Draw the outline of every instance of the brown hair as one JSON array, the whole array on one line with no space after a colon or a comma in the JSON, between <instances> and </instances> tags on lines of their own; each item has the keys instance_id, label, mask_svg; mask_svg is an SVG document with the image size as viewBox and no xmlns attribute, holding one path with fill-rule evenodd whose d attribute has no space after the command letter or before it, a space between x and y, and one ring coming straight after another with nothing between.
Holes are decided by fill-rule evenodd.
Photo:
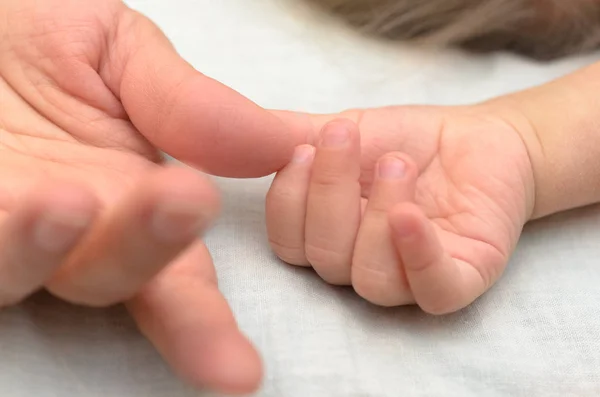
<instances>
[{"instance_id":1,"label":"brown hair","mask_svg":"<svg viewBox=\"0 0 600 397\"><path fill-rule=\"evenodd\" d=\"M585 52L600 47L600 0L311 0L341 16L367 33L394 39L410 40L437 46L459 46L476 51L508 50L542 60L548 60L568 55Z\"/></svg>"}]
</instances>

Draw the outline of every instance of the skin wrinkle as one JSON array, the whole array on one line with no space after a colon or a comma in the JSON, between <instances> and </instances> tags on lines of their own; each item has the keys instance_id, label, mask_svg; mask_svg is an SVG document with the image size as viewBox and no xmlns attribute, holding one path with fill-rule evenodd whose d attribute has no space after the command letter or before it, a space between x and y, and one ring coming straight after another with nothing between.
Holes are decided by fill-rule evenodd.
<instances>
[{"instance_id":1,"label":"skin wrinkle","mask_svg":"<svg viewBox=\"0 0 600 397\"><path fill-rule=\"evenodd\" d=\"M83 103L87 102L79 95L73 95L67 92L63 89L48 75L33 67L29 66L31 62L25 62L24 58L37 57L48 58L42 53L37 54L22 54L20 57L15 54L23 65L22 69L23 73L22 78L31 82L31 86L35 89L37 98L42 100L46 105L50 107L49 113L60 113L60 119L65 118L66 123L74 122L78 124L84 125L86 129L98 129L92 127L102 120L108 120L112 117L103 112L97 112L101 114L83 116L81 112L69 113L60 112L60 109L56 107L57 101L62 103L61 95ZM65 133L59 140L68 140L72 141L76 140L80 142L84 141L83 137ZM118 148L122 147L122 142L117 142L109 143L111 139L103 139L104 147ZM64 55L63 60L70 60L73 62L78 62L80 67L88 67L93 68L84 61L78 60L76 55L74 59ZM42 115L39 111L33 110L53 126L56 121L54 116L51 121L46 115ZM6 81L12 92L16 92L15 88L11 85L14 81ZM105 129L105 134L114 130L114 125L113 128ZM55 60L55 57L50 57L51 60ZM39 63L39 58L34 60ZM128 128L125 124L122 128ZM34 78L31 73L36 75ZM120 113L124 113L123 109Z\"/></svg>"},{"instance_id":2,"label":"skin wrinkle","mask_svg":"<svg viewBox=\"0 0 600 397\"><path fill-rule=\"evenodd\" d=\"M458 194L464 197L470 197L478 199L484 198L487 196L477 189L474 191L475 195L468 193L468 189L474 188L472 186L460 187L453 183L453 179L452 175L446 174L446 180L452 182L452 186L447 186L446 188L447 192L455 192L452 194L447 193L443 195L439 197L447 197L451 202L454 194ZM450 213L455 213L453 217L460 216L460 214L467 214L472 216L472 211L465 207L460 213L456 213L456 211L447 211ZM456 227L447 214L443 213L438 215L437 218L441 217L445 218L454 229L455 230L459 230L460 228L456 229ZM504 217L504 211L500 208L494 208L487 206L491 211L495 212L498 217L499 213ZM439 208L443 208L447 206L453 208L454 206L448 202L444 206L438 200L436 207ZM492 246L501 253L503 252L499 248L489 241L481 241ZM506 182L501 180L496 180L494 183L506 184ZM439 142L443 139L442 135L444 130L442 129L439 134L440 138ZM444 227L440 224L441 229L447 229ZM444 160L440 158L437 160L441 162ZM439 166L443 169L446 167ZM467 192L463 192L466 188ZM478 239L471 236L474 239ZM503 255L507 255L504 252Z\"/></svg>"},{"instance_id":3,"label":"skin wrinkle","mask_svg":"<svg viewBox=\"0 0 600 397\"><path fill-rule=\"evenodd\" d=\"M19 98L19 106L22 106L33 113L37 116L41 118L41 120L45 125L42 130L48 129L47 125L48 126L53 126L55 125L52 121L32 107L12 84L10 81L2 77L1 80L9 91L14 95ZM59 128L54 128L50 127L58 133L60 133L56 135L51 137L40 137L38 132L35 137L46 139L53 140L58 140L67 142L70 141L76 141L76 138ZM29 135L29 133L22 131L14 131L14 128L10 133L15 133L21 135ZM4 88L0 86L0 91L4 90ZM36 89L37 91L37 86L33 85Z\"/></svg>"},{"instance_id":4,"label":"skin wrinkle","mask_svg":"<svg viewBox=\"0 0 600 397\"><path fill-rule=\"evenodd\" d=\"M455 206L449 202L450 201L456 201L452 199L456 194L466 197L470 195L464 195L459 187L453 183L453 179L450 175L446 174L446 180L452 182L453 186L448 186L446 190L453 193L444 194L439 196L435 207L440 208L449 207L455 210L442 211L442 213L438 212L437 216L433 217L433 214L427 216L432 216L432 220L443 230L449 232L453 232L460 231L464 234L464 230L459 225L461 221L452 221L453 218L457 218L464 219L464 216L473 217L478 221L482 221L478 217L474 216L471 208L464 208L459 211L455 209ZM508 255L499 247L489 241L484 240L479 237L469 235L465 237L476 240L490 247L499 254L504 257ZM440 204L439 200L448 197L448 201L447 201L444 199L445 204ZM441 169L445 168L440 165ZM437 160L441 162L441 158Z\"/></svg>"},{"instance_id":5,"label":"skin wrinkle","mask_svg":"<svg viewBox=\"0 0 600 397\"><path fill-rule=\"evenodd\" d=\"M35 25L32 32L28 31L21 33L26 35L27 40L31 42L32 46L14 48L22 63L47 65L41 67L38 72L48 80L48 84L61 93L102 112L113 118L120 118L128 120L124 110L117 100L107 87L104 91L99 84L104 84L100 78L95 79L92 91L103 91L102 101L97 103L90 103L85 93L90 91L76 82L74 86L66 90L58 79L65 78L64 70L54 70L57 64L62 65L71 71L67 79L72 80L72 74L80 75L73 77L79 81L90 81L89 76L96 74L106 46L106 40L101 33L104 29L98 28L104 24L96 14L91 14L83 18L69 15L69 22L58 25L54 16L43 19L41 26ZM27 48L29 52L23 53L19 48Z\"/></svg>"},{"instance_id":6,"label":"skin wrinkle","mask_svg":"<svg viewBox=\"0 0 600 397\"><path fill-rule=\"evenodd\" d=\"M536 181L538 178L537 171L533 165L535 162L543 164L547 161L547 156L545 147L539 131L529 118L524 115L520 110L519 104L509 97L505 97L499 105L503 107L509 106L508 111L522 123L521 128L517 129L517 124L504 114L504 111L499 112L499 120L504 123L511 129L517 131L523 131L518 136L523 144L528 157L532 177L530 183L532 187L532 192L525 191L528 195L526 213L526 219L534 218L534 213L538 199L538 187ZM490 104L499 103L491 100Z\"/></svg>"},{"instance_id":7,"label":"skin wrinkle","mask_svg":"<svg viewBox=\"0 0 600 397\"><path fill-rule=\"evenodd\" d=\"M122 93L124 89L124 85L130 83L129 79L136 79L127 77L132 75L131 72L130 62L138 58L138 54L144 53L148 45L152 45L153 40L147 39L143 39L143 34L149 34L147 30L142 30L141 21L142 16L135 11L130 9L126 9L119 12L118 24L114 26L115 46L106 54L106 58L119 59L119 62L104 62L110 67L106 67L104 71L99 72L108 87L119 100L122 100ZM155 36L160 36L161 31L156 28L150 33ZM108 73L112 79L107 81L104 77Z\"/></svg>"},{"instance_id":8,"label":"skin wrinkle","mask_svg":"<svg viewBox=\"0 0 600 397\"><path fill-rule=\"evenodd\" d=\"M89 105L84 112L63 112L61 104L65 102L65 98L85 104L86 102L81 96L68 93L50 77L41 73L36 68L28 68L37 75L37 82L33 76L24 76L31 84L36 93L36 97L49 107L48 111L43 113L36 109L34 111L52 125L64 126L64 128L72 124L77 125L81 133L76 135L64 133L63 141L67 141L91 144L100 148L119 150L127 150L130 145L139 153L149 157L154 157L154 151L142 149L135 143L128 144L119 138L119 130L134 128L127 119L108 114L101 110ZM97 131L101 131L100 139L94 139ZM15 91L14 87L10 87ZM104 126L101 124L109 124Z\"/></svg>"},{"instance_id":9,"label":"skin wrinkle","mask_svg":"<svg viewBox=\"0 0 600 397\"><path fill-rule=\"evenodd\" d=\"M478 272L481 278L485 281L486 289L491 285L491 280L494 280L499 268L506 260L508 256L497 246L486 240L470 235L462 235L457 238L463 240L473 241L477 243L481 250L486 251L490 254L490 257L497 256L498 260L485 263L478 263L475 261L468 255L463 253L450 251L449 254L452 259L463 262L467 264ZM445 233L452 233L445 230L438 225Z\"/></svg>"},{"instance_id":10,"label":"skin wrinkle","mask_svg":"<svg viewBox=\"0 0 600 397\"><path fill-rule=\"evenodd\" d=\"M455 210L450 214L444 215L444 218L459 231L462 235L471 239L479 241L492 247L504 257L508 256L508 252L504 252L501 248L492 242L476 236L467 234L465 229L460 227L461 221L466 218L470 218L478 222L483 222L489 227L495 226L485 221L474 213L473 209L467 206L459 211ZM452 177L448 176L447 179L453 183L453 190L455 195L460 195L465 198L470 198L466 200L451 200L461 202L462 201L470 203L474 200L480 200L487 198L487 195L477 188L471 185L461 188L458 187L453 181ZM488 205L494 203L488 203L484 206L489 211L494 213L498 217L498 212L504 217L506 216L505 211L495 205ZM453 223L452 218L457 218L460 219L454 222ZM469 194L469 190L473 191ZM450 195L452 198L454 195Z\"/></svg>"},{"instance_id":11,"label":"skin wrinkle","mask_svg":"<svg viewBox=\"0 0 600 397\"><path fill-rule=\"evenodd\" d=\"M3 136L13 138L9 141L2 139L2 148L9 151L14 154L24 156L32 156L41 160L51 161L53 163L68 167L79 169L82 167L82 161L64 161L55 153L43 153L36 149L39 145L39 141L58 141L65 146L63 150L68 152L70 146L77 145L79 141L72 134L46 136L42 136L38 133L14 128L11 126L5 126L11 130ZM30 112L28 117L32 119L32 113L41 119L37 121L44 123L39 129L43 131L47 130L49 126L55 126L50 121L30 106L14 88L4 79L2 79L3 84L0 88L3 96L8 98L9 93L19 99L18 108L24 107L24 110ZM106 168L112 168L109 162L102 165ZM106 147L99 147L99 150L112 149L105 145ZM120 179L127 179L127 176L124 172ZM121 173L116 167L113 171ZM117 144L116 149L121 149L121 146ZM96 163L90 164L90 166L95 167ZM38 85L34 84L37 90ZM63 132L62 130L56 129L58 131ZM43 94L38 95L45 97Z\"/></svg>"}]
</instances>

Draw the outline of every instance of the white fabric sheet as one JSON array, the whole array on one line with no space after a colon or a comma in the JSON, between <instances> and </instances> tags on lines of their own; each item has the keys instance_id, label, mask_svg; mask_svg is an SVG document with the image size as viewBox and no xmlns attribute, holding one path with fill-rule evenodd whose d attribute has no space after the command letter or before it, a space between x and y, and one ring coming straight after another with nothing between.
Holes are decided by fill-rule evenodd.
<instances>
[{"instance_id":1,"label":"white fabric sheet","mask_svg":"<svg viewBox=\"0 0 600 397\"><path fill-rule=\"evenodd\" d=\"M266 380L258 396L269 397L530 396L590 397L600 395L600 210L590 208L548 219L529 226L503 280L466 312L442 318L427 317L414 308L378 309L357 298L352 291L328 286L307 270L292 269L276 260L268 249L264 224L264 197L270 178L243 181L219 180L226 203L224 216L207 239L217 264L221 286L234 309L241 326L261 350L266 366ZM546 81L593 61L597 55L542 65L506 55L472 57L454 52L427 52L363 39L305 6L300 0L131 0L129 4L153 18L166 32L184 56L199 69L238 90L263 106L321 112L389 104L422 103L454 104L471 102ZM175 379L121 309L91 310L70 307L41 295L20 306L0 313L0 395L13 397L138 396L198 396Z\"/></svg>"}]
</instances>

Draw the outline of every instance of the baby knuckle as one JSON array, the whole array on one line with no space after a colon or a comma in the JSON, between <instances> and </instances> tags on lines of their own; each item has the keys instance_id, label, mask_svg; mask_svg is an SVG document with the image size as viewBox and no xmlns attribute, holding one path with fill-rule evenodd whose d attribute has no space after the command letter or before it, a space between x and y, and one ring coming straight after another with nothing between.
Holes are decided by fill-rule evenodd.
<instances>
[{"instance_id":1,"label":"baby knuckle","mask_svg":"<svg viewBox=\"0 0 600 397\"><path fill-rule=\"evenodd\" d=\"M371 262L357 260L352 263L353 273L352 282L355 292L364 299L375 305L385 307L396 306L409 303L410 299L410 292L401 287L390 282L390 276L385 272L377 269L379 267Z\"/></svg>"},{"instance_id":2,"label":"baby knuckle","mask_svg":"<svg viewBox=\"0 0 600 397\"><path fill-rule=\"evenodd\" d=\"M287 186L279 184L274 184L270 189L267 195L267 202L277 202L282 200L284 201L297 200L299 194L298 190L291 187L292 186Z\"/></svg>"},{"instance_id":3,"label":"baby knuckle","mask_svg":"<svg viewBox=\"0 0 600 397\"><path fill-rule=\"evenodd\" d=\"M306 259L315 269L321 278L330 284L337 285L351 285L350 271L351 253L347 253L342 250L326 247L316 246L318 245L307 244L305 248Z\"/></svg>"},{"instance_id":4,"label":"baby knuckle","mask_svg":"<svg viewBox=\"0 0 600 397\"><path fill-rule=\"evenodd\" d=\"M306 258L303 247L290 246L270 239L270 244L273 251L278 258L282 261L288 264L296 266L308 266L309 264Z\"/></svg>"},{"instance_id":5,"label":"baby knuckle","mask_svg":"<svg viewBox=\"0 0 600 397\"><path fill-rule=\"evenodd\" d=\"M326 188L337 187L343 183L345 179L343 173L331 172L320 172L314 174L312 178L312 184L319 187Z\"/></svg>"},{"instance_id":6,"label":"baby knuckle","mask_svg":"<svg viewBox=\"0 0 600 397\"><path fill-rule=\"evenodd\" d=\"M319 246L311 244L307 244L305 248L307 258L313 266L332 266L336 267L342 265L346 261L346 257L343 253L336 249Z\"/></svg>"}]
</instances>

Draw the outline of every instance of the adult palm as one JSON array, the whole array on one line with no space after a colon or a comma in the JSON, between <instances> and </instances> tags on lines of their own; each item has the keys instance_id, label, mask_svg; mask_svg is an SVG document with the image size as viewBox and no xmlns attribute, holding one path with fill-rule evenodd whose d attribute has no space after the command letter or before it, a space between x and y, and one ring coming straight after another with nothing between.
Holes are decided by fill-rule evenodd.
<instances>
[{"instance_id":1,"label":"adult palm","mask_svg":"<svg viewBox=\"0 0 600 397\"><path fill-rule=\"evenodd\" d=\"M195 232L204 230L217 213L219 200L214 188L200 175L183 168L164 165L161 154L163 150L182 161L219 175L243 177L267 174L289 156L293 146L280 120L227 88L197 72L177 55L170 43L155 25L117 0L5 0L0 3L0 155L0 296L5 305L15 303L40 287L74 303L99 306L125 301L143 331L172 365L188 381L220 391L247 392L255 388L260 380L260 364L257 354L238 329L229 308L217 289L211 257Z\"/></svg>"}]
</instances>

